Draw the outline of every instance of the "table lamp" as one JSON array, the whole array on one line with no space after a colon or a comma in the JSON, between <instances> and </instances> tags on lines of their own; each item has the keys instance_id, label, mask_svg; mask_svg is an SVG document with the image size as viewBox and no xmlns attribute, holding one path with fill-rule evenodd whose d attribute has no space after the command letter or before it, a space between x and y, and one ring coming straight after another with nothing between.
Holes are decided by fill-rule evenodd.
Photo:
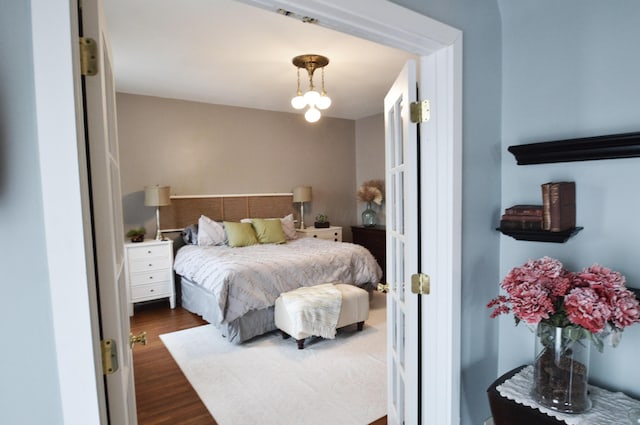
<instances>
[{"instance_id":1,"label":"table lamp","mask_svg":"<svg viewBox=\"0 0 640 425\"><path fill-rule=\"evenodd\" d=\"M156 206L156 240L164 240L160 230L160 222L159 207L162 206L170 205L170 186L160 186L157 185L153 186L149 186L145 187L145 195L144 206Z\"/></svg>"},{"instance_id":2,"label":"table lamp","mask_svg":"<svg viewBox=\"0 0 640 425\"><path fill-rule=\"evenodd\" d=\"M304 220L304 202L308 202L311 201L312 196L312 190L311 186L299 186L293 189L293 202L299 202L301 206L300 220L301 222L300 229L305 229Z\"/></svg>"}]
</instances>

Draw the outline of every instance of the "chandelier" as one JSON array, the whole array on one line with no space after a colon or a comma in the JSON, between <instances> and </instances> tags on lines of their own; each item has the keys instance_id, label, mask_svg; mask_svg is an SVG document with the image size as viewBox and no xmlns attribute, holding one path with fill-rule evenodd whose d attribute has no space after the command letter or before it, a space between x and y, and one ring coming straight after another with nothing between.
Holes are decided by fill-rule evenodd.
<instances>
[{"instance_id":1,"label":"chandelier","mask_svg":"<svg viewBox=\"0 0 640 425\"><path fill-rule=\"evenodd\" d=\"M291 101L292 107L296 109L302 109L308 106L308 110L305 113L305 119L309 122L317 122L321 116L320 110L326 110L331 104L331 100L326 93L324 83L324 67L328 65L329 59L324 56L313 54L298 55L292 59L293 65L297 67L297 92L295 97ZM309 90L303 94L300 88L300 68L306 68L309 78ZM316 91L313 82L313 77L314 71L319 68L322 74L321 79L322 79L321 92Z\"/></svg>"}]
</instances>

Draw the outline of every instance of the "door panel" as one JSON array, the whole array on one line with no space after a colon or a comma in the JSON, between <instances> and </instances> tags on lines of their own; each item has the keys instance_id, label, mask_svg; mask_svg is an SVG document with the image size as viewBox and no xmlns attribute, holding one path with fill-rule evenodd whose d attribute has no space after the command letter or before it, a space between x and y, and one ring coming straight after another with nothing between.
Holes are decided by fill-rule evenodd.
<instances>
[{"instance_id":1,"label":"door panel","mask_svg":"<svg viewBox=\"0 0 640 425\"><path fill-rule=\"evenodd\" d=\"M115 372L105 376L109 422L118 425L133 425L137 424L131 349L129 345L129 318L127 310L127 295L124 274L124 242L122 214L119 153L116 122L115 90L109 45L102 14L102 4L100 0L84 0L80 9L82 26L80 30L83 37L95 40L97 48L98 70L96 76L83 76L83 89L85 109L85 128L88 157L93 238L95 246L96 279L98 288L101 335L102 340L114 340L119 366Z\"/></svg>"},{"instance_id":2,"label":"door panel","mask_svg":"<svg viewBox=\"0 0 640 425\"><path fill-rule=\"evenodd\" d=\"M417 296L410 293L411 271L418 271L418 193L417 186L418 178L417 133L416 125L409 122L409 104L415 100L416 74L416 63L409 60L385 98L386 191L387 195L387 277L389 286L387 299L388 341L388 415L387 419L389 424L419 424L418 412L419 408L418 327L419 320Z\"/></svg>"}]
</instances>

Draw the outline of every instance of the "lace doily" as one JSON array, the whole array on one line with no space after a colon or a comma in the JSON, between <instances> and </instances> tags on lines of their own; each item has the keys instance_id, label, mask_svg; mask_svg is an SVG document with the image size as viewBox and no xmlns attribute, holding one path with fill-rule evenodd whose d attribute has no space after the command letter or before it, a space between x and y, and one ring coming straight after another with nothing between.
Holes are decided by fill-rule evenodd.
<instances>
[{"instance_id":1,"label":"lace doily","mask_svg":"<svg viewBox=\"0 0 640 425\"><path fill-rule=\"evenodd\" d=\"M592 401L592 407L588 412L580 414L565 414L544 407L538 404L530 395L533 379L533 366L529 365L499 386L496 387L500 395L518 403L538 410L548 415L563 421L570 425L605 425L630 423L628 416L628 410L635 408L640 408L640 401L634 399L621 392L611 392L592 385L589 386L589 394Z\"/></svg>"}]
</instances>

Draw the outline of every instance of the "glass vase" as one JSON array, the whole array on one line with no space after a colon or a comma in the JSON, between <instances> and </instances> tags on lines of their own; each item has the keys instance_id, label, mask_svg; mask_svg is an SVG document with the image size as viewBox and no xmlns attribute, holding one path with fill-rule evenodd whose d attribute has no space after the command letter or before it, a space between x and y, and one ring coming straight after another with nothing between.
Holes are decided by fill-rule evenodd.
<instances>
[{"instance_id":1,"label":"glass vase","mask_svg":"<svg viewBox=\"0 0 640 425\"><path fill-rule=\"evenodd\" d=\"M582 413L588 411L592 404L588 394L588 375L591 341L586 330L578 326L556 327L548 323L540 322L537 327L536 334L534 369L534 379L532 391L532 397L542 406L564 413Z\"/></svg>"},{"instance_id":2,"label":"glass vase","mask_svg":"<svg viewBox=\"0 0 640 425\"><path fill-rule=\"evenodd\" d=\"M372 227L376 226L377 222L377 215L375 211L376 210L373 210L371 206L371 202L367 202L367 207L362 213L362 223L364 227Z\"/></svg>"}]
</instances>

